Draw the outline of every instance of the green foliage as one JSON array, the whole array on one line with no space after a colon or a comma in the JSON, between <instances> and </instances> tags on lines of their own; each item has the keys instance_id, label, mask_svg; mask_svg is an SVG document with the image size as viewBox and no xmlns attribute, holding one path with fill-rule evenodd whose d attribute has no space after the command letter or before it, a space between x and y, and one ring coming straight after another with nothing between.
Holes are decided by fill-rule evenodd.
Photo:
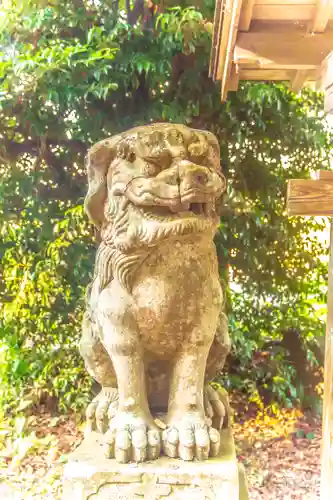
<instances>
[{"instance_id":1,"label":"green foliage","mask_svg":"<svg viewBox=\"0 0 333 500\"><path fill-rule=\"evenodd\" d=\"M18 469L24 459L28 456L34 455L37 452L49 450L50 457L55 450L56 452L57 440L54 435L50 434L44 437L38 437L34 431L29 431L28 425L30 419L23 416L22 414L14 418L11 422L4 420L1 421L0 428L0 462L1 466L6 467L9 459L11 460L11 466L12 470Z\"/></svg>"},{"instance_id":2,"label":"green foliage","mask_svg":"<svg viewBox=\"0 0 333 500\"><path fill-rule=\"evenodd\" d=\"M208 78L213 1L194 6L169 2L163 11L159 1L140 10L138 1L134 2L131 10L126 10L124 2L69 0L65 2L25 2L6 11L2 8L0 20L0 166L3 183L0 188L1 309L0 340L2 403L9 407L22 394L36 402L46 393L59 398L61 409L80 407L87 397L90 385L77 351L85 288L91 276L94 251L93 236L83 212L82 199L86 189L83 160L86 150L93 142L133 126L158 121L171 121L211 130L220 140L222 166L228 181L228 191L224 201L220 230L216 240L222 279L233 284L228 294L232 300L230 323L234 344L230 382L255 394L263 378L278 400L288 402L298 398L294 374L283 352L273 371L267 364L259 369L252 359L270 339L280 339L284 330L290 327L299 328L310 356L312 343L323 331L322 316L318 313L317 304L324 304L326 292L325 247L311 234L325 227L322 221L287 218L285 211L286 184L288 179L308 177L313 170L329 167L332 139L323 120L321 97L307 89L298 97L283 85L245 84L224 103L220 102L219 86Z\"/></svg>"},{"instance_id":3,"label":"green foliage","mask_svg":"<svg viewBox=\"0 0 333 500\"><path fill-rule=\"evenodd\" d=\"M74 207L71 202L63 202L41 194L43 171L36 174L20 171L14 177L11 172L2 172L3 182L0 193L1 235L2 288L1 292L2 304L0 348L2 389L1 400L3 404L14 402L17 395L24 396L31 404L39 402L46 392L60 398L60 406L76 407L81 405L89 390L83 364L76 354L84 299L85 287L91 278L91 271L94 254L90 230L84 217L82 204ZM76 394L77 387L81 391ZM12 200L12 206L7 204Z\"/></svg>"}]
</instances>

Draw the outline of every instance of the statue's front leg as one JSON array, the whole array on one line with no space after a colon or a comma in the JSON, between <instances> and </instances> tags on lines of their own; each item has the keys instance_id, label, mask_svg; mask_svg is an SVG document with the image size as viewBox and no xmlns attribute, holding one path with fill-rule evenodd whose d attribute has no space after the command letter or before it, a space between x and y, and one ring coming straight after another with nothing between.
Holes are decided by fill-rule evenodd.
<instances>
[{"instance_id":1,"label":"statue's front leg","mask_svg":"<svg viewBox=\"0 0 333 500\"><path fill-rule=\"evenodd\" d=\"M206 417L204 407L204 384L206 364L209 350L211 345L212 336L203 334L201 328L194 331L178 353L176 357L171 381L167 421L167 428L163 434L163 442L164 452L170 457L178 457L184 460L204 460L211 456L215 456L219 453L220 441L220 435L218 431L210 426Z\"/></svg>"},{"instance_id":2,"label":"statue's front leg","mask_svg":"<svg viewBox=\"0 0 333 500\"><path fill-rule=\"evenodd\" d=\"M103 434L108 427L108 423L113 417L117 409L118 403L118 395L116 378L111 359L100 340L98 326L92 319L89 313L85 313L83 320L82 331L82 335L79 346L80 352L84 360L88 372L102 387L100 392L91 402L87 407L86 414L87 419L85 433L87 434L96 429Z\"/></svg>"},{"instance_id":3,"label":"statue's front leg","mask_svg":"<svg viewBox=\"0 0 333 500\"><path fill-rule=\"evenodd\" d=\"M106 303L112 304L111 308L105 307L100 317L102 328L103 343L111 358L116 373L118 386L118 411L110 423L109 429L105 436L105 452L108 457L114 457L119 462L126 463L132 460L140 462L157 458L160 453L160 432L154 421L149 409L146 388L142 346L140 342L140 338L136 323L129 308L126 308L126 302L113 296L111 301L111 295Z\"/></svg>"}]
</instances>

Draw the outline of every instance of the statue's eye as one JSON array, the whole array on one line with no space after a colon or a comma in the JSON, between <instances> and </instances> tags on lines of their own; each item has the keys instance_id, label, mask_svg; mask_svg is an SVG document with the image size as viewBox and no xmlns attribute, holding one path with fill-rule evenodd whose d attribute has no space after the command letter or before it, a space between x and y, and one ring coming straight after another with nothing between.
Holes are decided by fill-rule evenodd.
<instances>
[{"instance_id":1,"label":"statue's eye","mask_svg":"<svg viewBox=\"0 0 333 500\"><path fill-rule=\"evenodd\" d=\"M207 166L208 146L206 141L202 135L196 133L192 135L191 141L188 147L188 153L190 158L194 163L198 163L200 165Z\"/></svg>"},{"instance_id":2,"label":"statue's eye","mask_svg":"<svg viewBox=\"0 0 333 500\"><path fill-rule=\"evenodd\" d=\"M146 166L145 173L150 176L155 176L161 171L170 167L172 159L170 152L165 148L157 149L153 150L149 156L145 157Z\"/></svg>"}]
</instances>

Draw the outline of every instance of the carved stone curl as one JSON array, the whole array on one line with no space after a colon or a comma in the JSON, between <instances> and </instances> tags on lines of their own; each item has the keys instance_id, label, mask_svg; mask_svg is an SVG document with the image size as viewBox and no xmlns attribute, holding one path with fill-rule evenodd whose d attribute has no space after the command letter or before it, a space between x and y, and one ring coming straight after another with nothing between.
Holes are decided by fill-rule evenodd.
<instances>
[{"instance_id":1,"label":"carved stone curl","mask_svg":"<svg viewBox=\"0 0 333 500\"><path fill-rule=\"evenodd\" d=\"M90 218L100 231L102 241L97 251L94 280L88 288L87 305L80 348L89 372L102 386L101 392L87 408L87 426L105 433L105 453L120 462L152 460L159 456L162 448L166 455L187 460L203 460L218 454L221 428L226 411L219 395L208 383L222 368L229 349L229 338L213 238L220 219L216 211L216 202L225 188L225 179L220 171L218 142L212 134L183 126L164 123L135 128L94 145L89 152L87 161L89 188L84 206ZM155 416L166 413L165 421L159 428Z\"/></svg>"}]
</instances>

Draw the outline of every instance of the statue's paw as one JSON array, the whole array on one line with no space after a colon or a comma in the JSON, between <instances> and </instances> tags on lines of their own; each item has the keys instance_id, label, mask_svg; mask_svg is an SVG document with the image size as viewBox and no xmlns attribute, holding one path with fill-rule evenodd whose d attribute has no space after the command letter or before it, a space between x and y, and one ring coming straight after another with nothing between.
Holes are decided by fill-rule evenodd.
<instances>
[{"instance_id":1,"label":"statue's paw","mask_svg":"<svg viewBox=\"0 0 333 500\"><path fill-rule=\"evenodd\" d=\"M215 429L207 425L204 419L197 415L193 414L189 414L169 424L162 437L164 453L171 458L179 458L183 460L190 461L195 459L202 461L208 459L209 456L213 457L218 455L220 447L220 433Z\"/></svg>"},{"instance_id":2,"label":"statue's paw","mask_svg":"<svg viewBox=\"0 0 333 500\"><path fill-rule=\"evenodd\" d=\"M118 393L117 389L111 388L102 388L101 392L98 394L88 406L86 412L86 429L85 431L88 435L91 431L96 430L101 433L105 433L109 426L109 422L113 419L118 409Z\"/></svg>"},{"instance_id":3,"label":"statue's paw","mask_svg":"<svg viewBox=\"0 0 333 500\"><path fill-rule=\"evenodd\" d=\"M228 399L228 395L226 391L222 388L215 390L211 385L207 384L204 390L204 403L205 413L211 424L215 429L220 430L223 428L228 427L230 422L230 409Z\"/></svg>"},{"instance_id":4,"label":"statue's paw","mask_svg":"<svg viewBox=\"0 0 333 500\"><path fill-rule=\"evenodd\" d=\"M160 430L152 423L147 423L147 419L138 416L132 413L124 412L119 412L112 421L109 429L104 437L104 451L107 458L114 458L121 463L127 463L131 461L138 462L142 462L149 460L157 459L160 455L161 449L161 441Z\"/></svg>"}]
</instances>

